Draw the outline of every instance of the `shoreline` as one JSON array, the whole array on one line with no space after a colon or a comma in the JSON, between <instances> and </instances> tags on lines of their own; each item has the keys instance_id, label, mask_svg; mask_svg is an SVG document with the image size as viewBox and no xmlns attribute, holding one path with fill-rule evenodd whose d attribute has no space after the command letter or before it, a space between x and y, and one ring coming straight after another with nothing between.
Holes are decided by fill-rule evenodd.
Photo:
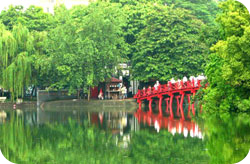
<instances>
[{"instance_id":1,"label":"shoreline","mask_svg":"<svg viewBox=\"0 0 250 164\"><path fill-rule=\"evenodd\" d=\"M110 110L126 110L130 109L133 110L138 108L138 105L135 99L131 98L132 99L126 99L120 100L122 99L114 100L105 100L91 99L90 101L81 99L60 100L51 101L43 102L38 108L37 103L37 101L25 101L21 103L17 104L17 103L8 102L0 103L0 110L14 110L14 105L16 105L16 109L24 110L29 109L35 109L39 108L43 110L59 110L57 109L64 110L74 109L85 110L98 110L96 111L105 110L103 111Z\"/></svg>"}]
</instances>

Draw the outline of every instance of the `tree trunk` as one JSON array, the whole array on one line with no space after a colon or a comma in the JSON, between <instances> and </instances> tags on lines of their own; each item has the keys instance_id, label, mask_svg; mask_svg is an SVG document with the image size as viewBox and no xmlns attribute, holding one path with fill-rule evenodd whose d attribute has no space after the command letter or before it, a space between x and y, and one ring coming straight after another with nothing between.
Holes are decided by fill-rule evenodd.
<instances>
[{"instance_id":1,"label":"tree trunk","mask_svg":"<svg viewBox=\"0 0 250 164\"><path fill-rule=\"evenodd\" d=\"M32 89L32 91L30 97L31 101L33 98L33 94L35 89L35 85Z\"/></svg>"},{"instance_id":2,"label":"tree trunk","mask_svg":"<svg viewBox=\"0 0 250 164\"><path fill-rule=\"evenodd\" d=\"M90 101L90 91L91 87L89 85L88 94L88 101Z\"/></svg>"}]
</instances>

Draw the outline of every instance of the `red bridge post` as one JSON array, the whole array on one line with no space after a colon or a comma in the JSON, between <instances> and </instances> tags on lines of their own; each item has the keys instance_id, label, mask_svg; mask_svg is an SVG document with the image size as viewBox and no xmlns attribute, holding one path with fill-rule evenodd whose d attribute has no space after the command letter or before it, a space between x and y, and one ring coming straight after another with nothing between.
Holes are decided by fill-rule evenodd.
<instances>
[{"instance_id":1,"label":"red bridge post","mask_svg":"<svg viewBox=\"0 0 250 164\"><path fill-rule=\"evenodd\" d=\"M194 107L195 103L193 100L192 106L192 113L194 117L195 115L195 105ZM193 99L194 99L195 95L195 90L192 91L193 95Z\"/></svg>"},{"instance_id":2,"label":"red bridge post","mask_svg":"<svg viewBox=\"0 0 250 164\"><path fill-rule=\"evenodd\" d=\"M185 94L184 92L180 92L181 96L180 108L181 112L181 117L184 121L185 119L183 107L183 103Z\"/></svg>"},{"instance_id":3,"label":"red bridge post","mask_svg":"<svg viewBox=\"0 0 250 164\"><path fill-rule=\"evenodd\" d=\"M173 99L173 95L174 94L170 93L170 117L173 118L174 116L172 106Z\"/></svg>"},{"instance_id":4,"label":"red bridge post","mask_svg":"<svg viewBox=\"0 0 250 164\"><path fill-rule=\"evenodd\" d=\"M177 115L179 118L180 114L179 112L180 108L179 110L180 106L179 101L180 96L176 96L175 99L176 97L177 105Z\"/></svg>"},{"instance_id":5,"label":"red bridge post","mask_svg":"<svg viewBox=\"0 0 250 164\"><path fill-rule=\"evenodd\" d=\"M147 99L149 100L149 112L152 113L152 98Z\"/></svg>"},{"instance_id":6,"label":"red bridge post","mask_svg":"<svg viewBox=\"0 0 250 164\"><path fill-rule=\"evenodd\" d=\"M191 94L187 94L188 98L188 113L187 117L190 118L191 118L190 113L190 106L191 108L190 103L190 98Z\"/></svg>"},{"instance_id":7,"label":"red bridge post","mask_svg":"<svg viewBox=\"0 0 250 164\"><path fill-rule=\"evenodd\" d=\"M167 98L165 99L166 103L166 113L169 114L169 98Z\"/></svg>"},{"instance_id":8,"label":"red bridge post","mask_svg":"<svg viewBox=\"0 0 250 164\"><path fill-rule=\"evenodd\" d=\"M137 110L141 111L142 101L138 99L137 101L139 104L139 109Z\"/></svg>"}]
</instances>

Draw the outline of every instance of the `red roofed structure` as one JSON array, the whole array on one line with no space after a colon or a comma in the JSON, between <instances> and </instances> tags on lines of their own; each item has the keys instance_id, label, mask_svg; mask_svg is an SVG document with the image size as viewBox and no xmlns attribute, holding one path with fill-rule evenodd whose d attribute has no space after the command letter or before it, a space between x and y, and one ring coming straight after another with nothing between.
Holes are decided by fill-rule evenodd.
<instances>
[{"instance_id":1,"label":"red roofed structure","mask_svg":"<svg viewBox=\"0 0 250 164\"><path fill-rule=\"evenodd\" d=\"M122 83L122 80L120 80L114 77L112 77L110 82L113 83Z\"/></svg>"},{"instance_id":2,"label":"red roofed structure","mask_svg":"<svg viewBox=\"0 0 250 164\"><path fill-rule=\"evenodd\" d=\"M121 84L119 83L122 83L122 80L120 80L114 77L113 77L109 80L107 80L106 85L106 94L105 94L107 99L119 99L121 95L121 89L120 91Z\"/></svg>"}]
</instances>

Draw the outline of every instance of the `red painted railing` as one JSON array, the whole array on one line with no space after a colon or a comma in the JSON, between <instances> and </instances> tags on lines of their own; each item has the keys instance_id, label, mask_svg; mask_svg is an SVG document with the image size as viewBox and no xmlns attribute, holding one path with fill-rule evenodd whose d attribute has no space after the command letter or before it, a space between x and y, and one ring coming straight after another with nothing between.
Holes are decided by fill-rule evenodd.
<instances>
[{"instance_id":1,"label":"red painted railing","mask_svg":"<svg viewBox=\"0 0 250 164\"><path fill-rule=\"evenodd\" d=\"M173 107L173 101L174 96L175 96L177 104L177 111L176 113L179 118L180 112L181 114L181 118L185 120L183 108L184 96L186 95L188 102L188 117L190 117L190 111L192 106L192 113L195 117L195 109L194 104L190 104L190 98L191 96L195 96L195 94L199 89L201 86L201 81L203 80L196 80L192 79L191 81L185 81L187 82L180 81L173 83L169 81L167 84L160 85L160 83L157 88L151 86L147 88L141 89L143 90L138 90L138 93L133 97L138 100L137 101L139 104L139 110L141 110L141 105L143 100L145 100L149 101L149 111L151 114L152 110L152 105L153 97L155 100L155 98L159 99L159 113L161 116L162 112L162 103L163 97L166 102L166 113L170 114L170 117L174 118Z\"/></svg>"},{"instance_id":2,"label":"red painted railing","mask_svg":"<svg viewBox=\"0 0 250 164\"><path fill-rule=\"evenodd\" d=\"M157 97L158 95L162 95L167 94L170 92L174 93L182 91L190 91L199 89L201 86L201 80L197 80L195 83L195 80L191 80L193 81L188 81L184 83L182 82L184 81L177 82L173 84L169 81L168 84L159 85L157 89L157 90L153 87L149 87L144 89L138 90L137 94L134 95L134 98L137 99L146 99L149 97Z\"/></svg>"}]
</instances>

